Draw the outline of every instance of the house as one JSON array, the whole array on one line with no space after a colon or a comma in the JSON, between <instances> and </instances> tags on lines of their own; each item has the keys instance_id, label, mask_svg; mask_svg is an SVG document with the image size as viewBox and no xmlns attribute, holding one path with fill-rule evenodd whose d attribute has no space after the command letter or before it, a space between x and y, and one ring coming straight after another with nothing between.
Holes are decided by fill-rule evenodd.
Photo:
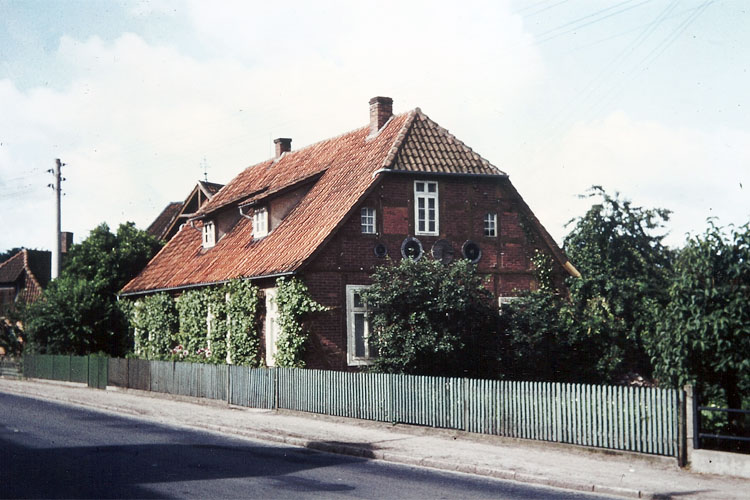
<instances>
[{"instance_id":1,"label":"house","mask_svg":"<svg viewBox=\"0 0 750 500\"><path fill-rule=\"evenodd\" d=\"M199 209L217 193L224 185L205 181L198 181L196 185L187 197L183 202L170 202L145 231L159 240L168 241L176 234L180 226L196 215Z\"/></svg>"},{"instance_id":2,"label":"house","mask_svg":"<svg viewBox=\"0 0 750 500\"><path fill-rule=\"evenodd\" d=\"M33 302L39 298L50 280L51 272L51 253L47 251L22 249L0 265L0 314L4 313L15 306L18 302L29 303Z\"/></svg>"},{"instance_id":3,"label":"house","mask_svg":"<svg viewBox=\"0 0 750 500\"><path fill-rule=\"evenodd\" d=\"M121 291L125 297L165 291L177 294L187 289L221 283L236 277L250 278L264 291L266 303L265 361L272 366L275 346L274 307L275 279L294 274L306 283L314 300L330 308L311 322L312 337L304 360L309 368L345 370L370 363L364 310L358 292L369 284L372 269L387 262L387 258L436 258L446 263L464 257L476 263L479 272L488 277L488 287L500 301L536 286L531 260L536 250L545 252L553 261L552 277L560 286L566 276L578 274L510 182L509 178L417 108L404 114L393 115L391 98L379 97L371 99L369 125L294 151L288 138L275 139L275 157L245 169L210 199L150 262L146 268Z\"/></svg>"}]
</instances>

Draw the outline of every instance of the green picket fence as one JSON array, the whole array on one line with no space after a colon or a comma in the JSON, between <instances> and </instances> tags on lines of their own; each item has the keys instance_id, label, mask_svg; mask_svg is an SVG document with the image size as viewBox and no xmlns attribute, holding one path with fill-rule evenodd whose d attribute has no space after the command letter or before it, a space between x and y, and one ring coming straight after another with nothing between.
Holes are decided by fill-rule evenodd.
<instances>
[{"instance_id":1,"label":"green picket fence","mask_svg":"<svg viewBox=\"0 0 750 500\"><path fill-rule=\"evenodd\" d=\"M37 378L71 382L85 383L90 387L102 389L107 387L108 365L108 358L102 356L44 355L35 355L25 354L23 358L23 376L29 378Z\"/></svg>"},{"instance_id":2,"label":"green picket fence","mask_svg":"<svg viewBox=\"0 0 750 500\"><path fill-rule=\"evenodd\" d=\"M597 385L505 381L277 368L254 368L238 366L130 359L110 359L94 356L25 355L23 365L23 376L86 383L92 387L104 388L108 384L135 389L226 401L231 404L255 408L291 410L378 421L436 427L509 437L556 442L677 457L680 453L681 410L685 403L683 392L671 389Z\"/></svg>"}]
</instances>

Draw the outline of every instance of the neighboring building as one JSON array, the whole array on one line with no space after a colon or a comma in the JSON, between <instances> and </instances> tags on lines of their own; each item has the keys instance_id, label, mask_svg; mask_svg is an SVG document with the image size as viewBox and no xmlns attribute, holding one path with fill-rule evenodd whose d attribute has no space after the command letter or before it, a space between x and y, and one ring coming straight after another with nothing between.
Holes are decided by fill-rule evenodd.
<instances>
[{"instance_id":1,"label":"neighboring building","mask_svg":"<svg viewBox=\"0 0 750 500\"><path fill-rule=\"evenodd\" d=\"M223 185L205 181L199 181L184 202L170 202L147 229L147 233L163 241L169 241L179 230L180 226L196 215L200 208L214 196L223 186Z\"/></svg>"},{"instance_id":2,"label":"neighboring building","mask_svg":"<svg viewBox=\"0 0 750 500\"><path fill-rule=\"evenodd\" d=\"M51 253L46 251L22 249L0 265L0 314L5 312L19 302L30 303L38 299L50 280L51 266Z\"/></svg>"},{"instance_id":3,"label":"neighboring building","mask_svg":"<svg viewBox=\"0 0 750 500\"><path fill-rule=\"evenodd\" d=\"M358 292L369 284L373 267L387 263L386 258L436 258L446 263L462 257L474 261L499 301L537 286L530 259L537 249L546 253L553 259L553 278L560 287L566 275L578 274L511 184L507 176L425 115L419 108L400 115L392 115L392 99L379 97L370 100L370 125L292 152L290 139L276 139L276 157L250 167L224 186L121 292L130 297L164 290L176 294L190 288L220 283L239 276L252 279L266 294L265 360L272 365L275 342L273 301L275 278L295 274L307 284L313 299L331 309L311 321L312 338L305 359L307 367L344 370L371 362L367 341L366 312Z\"/></svg>"}]
</instances>

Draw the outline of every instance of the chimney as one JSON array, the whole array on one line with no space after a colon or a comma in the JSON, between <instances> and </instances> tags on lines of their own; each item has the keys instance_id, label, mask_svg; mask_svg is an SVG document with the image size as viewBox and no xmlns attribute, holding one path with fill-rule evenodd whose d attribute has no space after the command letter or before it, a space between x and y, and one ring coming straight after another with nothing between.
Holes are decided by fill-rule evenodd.
<instances>
[{"instance_id":1,"label":"chimney","mask_svg":"<svg viewBox=\"0 0 750 500\"><path fill-rule=\"evenodd\" d=\"M70 250L73 244L73 232L61 232L60 236L61 238L61 254L67 254Z\"/></svg>"},{"instance_id":2,"label":"chimney","mask_svg":"<svg viewBox=\"0 0 750 500\"><path fill-rule=\"evenodd\" d=\"M291 146L292 138L278 138L274 139L275 149L275 158L278 159L283 153L291 151Z\"/></svg>"},{"instance_id":3,"label":"chimney","mask_svg":"<svg viewBox=\"0 0 750 500\"><path fill-rule=\"evenodd\" d=\"M374 97L369 101L370 109L370 135L375 135L392 116L392 105L393 101L391 97Z\"/></svg>"}]
</instances>

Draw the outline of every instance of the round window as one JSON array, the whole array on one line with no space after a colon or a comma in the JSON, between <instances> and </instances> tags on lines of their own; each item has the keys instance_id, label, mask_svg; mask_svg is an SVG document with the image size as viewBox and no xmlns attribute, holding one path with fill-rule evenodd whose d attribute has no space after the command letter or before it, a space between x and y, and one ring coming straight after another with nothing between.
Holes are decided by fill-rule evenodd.
<instances>
[{"instance_id":1,"label":"round window","mask_svg":"<svg viewBox=\"0 0 750 500\"><path fill-rule=\"evenodd\" d=\"M388 252L387 248L384 243L378 242L374 247L373 251L374 251L375 256L379 258L383 258L387 256Z\"/></svg>"},{"instance_id":2,"label":"round window","mask_svg":"<svg viewBox=\"0 0 750 500\"><path fill-rule=\"evenodd\" d=\"M480 248L478 244L470 240L468 240L463 244L462 249L462 253L464 257L474 263L477 263L481 259L482 253Z\"/></svg>"},{"instance_id":3,"label":"round window","mask_svg":"<svg viewBox=\"0 0 750 500\"><path fill-rule=\"evenodd\" d=\"M432 248L432 254L433 258L441 262L446 265L451 263L454 258L454 250L450 242L446 239L443 239L436 241Z\"/></svg>"},{"instance_id":4,"label":"round window","mask_svg":"<svg viewBox=\"0 0 750 500\"><path fill-rule=\"evenodd\" d=\"M403 242L401 246L401 253L404 258L410 258L415 260L419 260L423 254L423 248L420 241L413 237L407 237Z\"/></svg>"}]
</instances>

